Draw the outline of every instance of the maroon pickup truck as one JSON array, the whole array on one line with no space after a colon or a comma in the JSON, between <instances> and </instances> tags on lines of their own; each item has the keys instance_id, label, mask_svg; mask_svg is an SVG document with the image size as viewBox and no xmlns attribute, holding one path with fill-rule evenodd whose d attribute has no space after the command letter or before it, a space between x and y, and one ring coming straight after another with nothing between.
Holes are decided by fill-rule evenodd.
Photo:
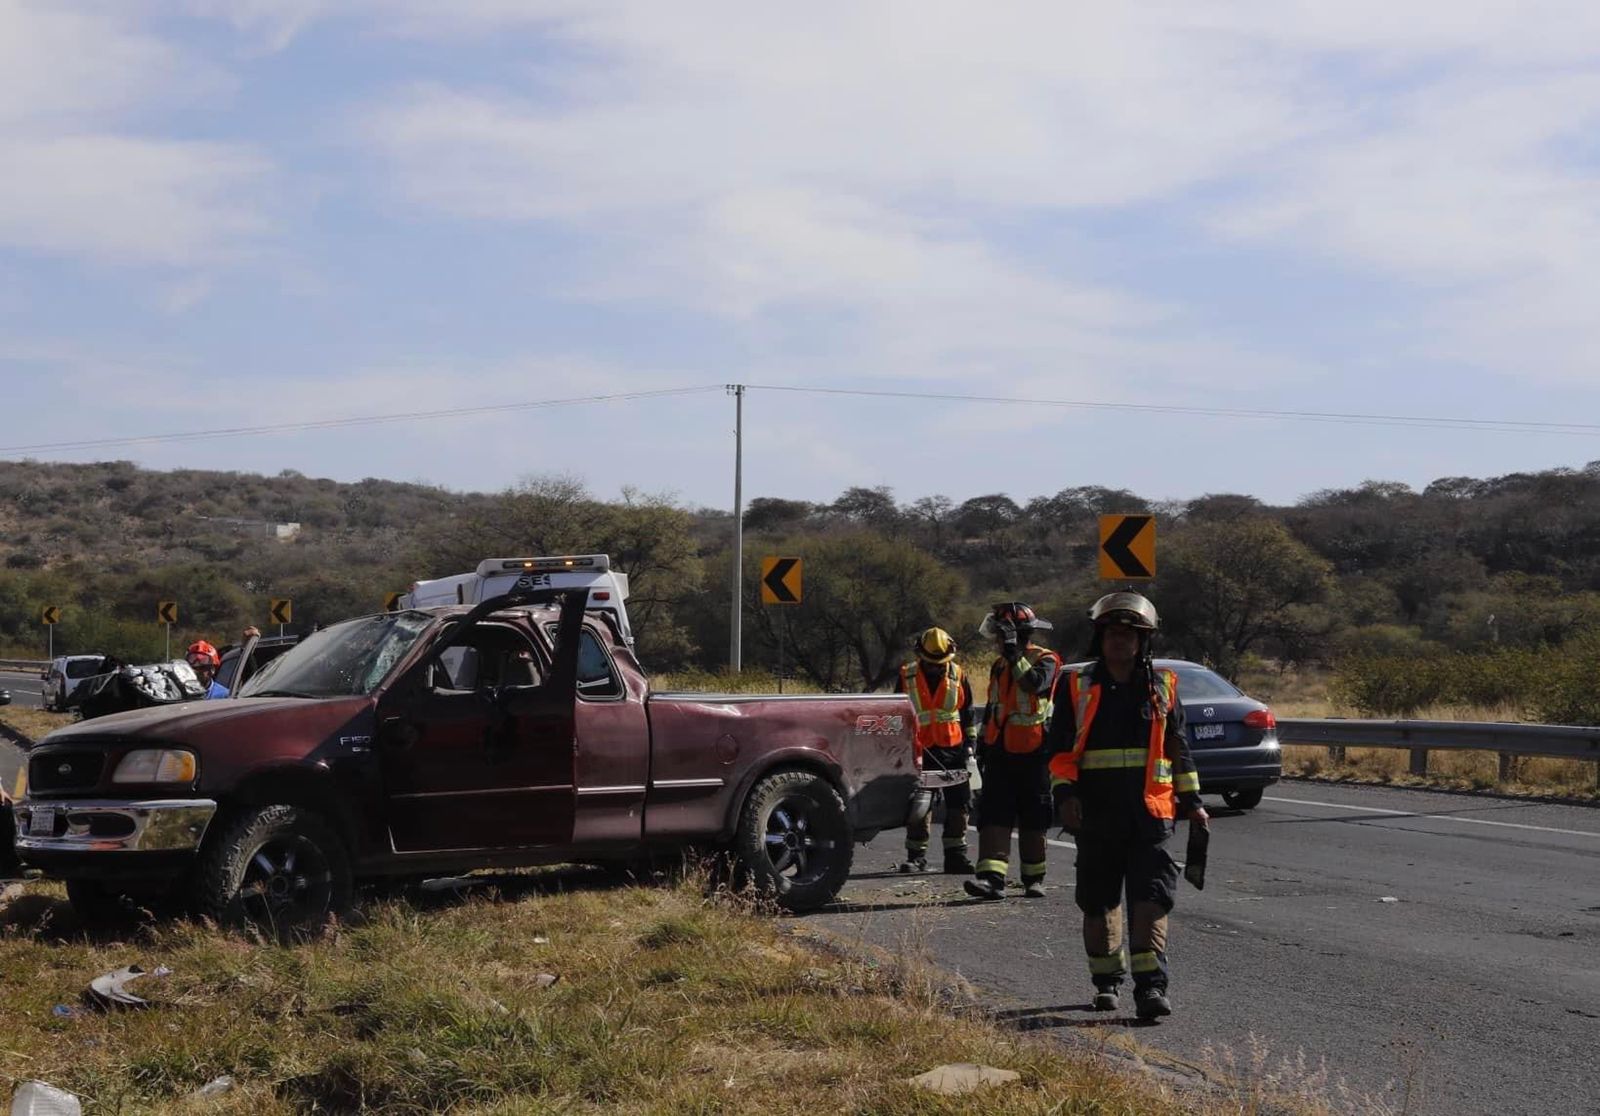
<instances>
[{"instance_id":1,"label":"maroon pickup truck","mask_svg":"<svg viewBox=\"0 0 1600 1116\"><path fill-rule=\"evenodd\" d=\"M16 804L16 850L26 865L65 881L72 903L91 919L126 911L128 900L176 899L217 920L306 929L349 906L357 882L576 861L620 861L695 845L727 848L756 885L793 911L830 902L849 875L854 843L901 824L919 780L911 705L902 696L735 696L652 692L638 662L603 616L584 612L585 594L544 591L462 607L390 613L347 621L313 634L252 676L236 697L118 714L54 731L28 753L25 796Z\"/></svg>"}]
</instances>

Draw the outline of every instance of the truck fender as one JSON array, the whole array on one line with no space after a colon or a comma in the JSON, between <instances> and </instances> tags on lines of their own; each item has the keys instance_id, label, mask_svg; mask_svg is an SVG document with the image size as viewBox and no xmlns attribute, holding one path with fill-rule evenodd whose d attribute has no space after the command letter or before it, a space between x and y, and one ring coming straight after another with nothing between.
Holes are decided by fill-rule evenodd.
<instances>
[{"instance_id":1,"label":"truck fender","mask_svg":"<svg viewBox=\"0 0 1600 1116\"><path fill-rule=\"evenodd\" d=\"M791 770L806 771L820 776L833 785L845 802L848 811L852 798L844 783L842 768L823 753L799 748L790 748L765 755L760 763L752 766L741 779L731 797L719 839L725 840L731 838L736 830L740 816L752 790L761 780L776 772Z\"/></svg>"},{"instance_id":2,"label":"truck fender","mask_svg":"<svg viewBox=\"0 0 1600 1116\"><path fill-rule=\"evenodd\" d=\"M210 831L221 831L217 822L225 815L232 816L243 810L276 805L294 805L313 810L335 829L352 855L357 852L358 826L352 810L341 795L332 773L322 765L280 764L251 770L227 793L219 796L219 818L213 820Z\"/></svg>"}]
</instances>

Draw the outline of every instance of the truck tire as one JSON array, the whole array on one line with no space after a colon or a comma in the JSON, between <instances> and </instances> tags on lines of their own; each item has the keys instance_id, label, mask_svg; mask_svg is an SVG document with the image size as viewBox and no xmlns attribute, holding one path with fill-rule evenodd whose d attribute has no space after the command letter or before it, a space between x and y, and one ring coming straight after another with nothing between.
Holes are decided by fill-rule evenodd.
<instances>
[{"instance_id":1,"label":"truck tire","mask_svg":"<svg viewBox=\"0 0 1600 1116\"><path fill-rule=\"evenodd\" d=\"M234 818L203 851L196 871L195 904L199 913L227 926L251 926L282 941L320 932L332 917L346 913L352 904L353 882L349 855L334 829L314 813L301 806L275 805L249 811Z\"/></svg>"},{"instance_id":2,"label":"truck tire","mask_svg":"<svg viewBox=\"0 0 1600 1116\"><path fill-rule=\"evenodd\" d=\"M855 849L843 798L826 779L806 771L786 771L767 776L756 784L746 801L734 839L733 851L758 893L769 895L783 908L793 911L813 910L833 900L849 876Z\"/></svg>"}]
</instances>

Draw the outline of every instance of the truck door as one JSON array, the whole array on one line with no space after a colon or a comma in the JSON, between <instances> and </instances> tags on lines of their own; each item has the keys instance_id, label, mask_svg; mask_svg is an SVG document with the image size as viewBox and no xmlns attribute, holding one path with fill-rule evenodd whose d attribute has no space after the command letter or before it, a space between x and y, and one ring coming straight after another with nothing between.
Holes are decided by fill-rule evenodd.
<instances>
[{"instance_id":1,"label":"truck door","mask_svg":"<svg viewBox=\"0 0 1600 1116\"><path fill-rule=\"evenodd\" d=\"M574 725L576 650L584 597L578 593L575 611L565 601L553 661L540 653L523 626L473 613L451 637L408 675L381 707L379 737L389 828L395 850L402 853L481 849L509 849L568 844L572 839L575 802Z\"/></svg>"}]
</instances>

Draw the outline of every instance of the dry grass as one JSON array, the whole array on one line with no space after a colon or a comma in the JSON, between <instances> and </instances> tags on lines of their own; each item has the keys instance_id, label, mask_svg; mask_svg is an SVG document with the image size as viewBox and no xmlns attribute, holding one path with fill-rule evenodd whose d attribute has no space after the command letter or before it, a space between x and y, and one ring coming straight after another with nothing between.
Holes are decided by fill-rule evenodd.
<instances>
[{"instance_id":1,"label":"dry grass","mask_svg":"<svg viewBox=\"0 0 1600 1116\"><path fill-rule=\"evenodd\" d=\"M389 902L317 942L288 947L259 945L188 922L159 925L117 940L83 936L54 886L34 885L0 917L0 1088L37 1078L78 1093L89 1111L205 1111L262 1114L369 1109L391 1112L860 1113L1091 1113L1325 1113L1334 1110L1319 1098L1231 1082L1200 1095L1139 1073L1094 1051L1021 1035L971 1014L951 1015L936 982L914 957L888 962L843 950L819 950L745 902L707 898L695 882L663 890L621 887L510 893L436 902L430 910ZM968 1061L1015 1070L1021 1082L974 1097L940 1098L913 1088L905 1080L943 1063ZM134 962L173 971L134 986L154 1007L105 1015L82 1007L81 992L92 976ZM235 1078L233 1090L201 1102L191 1094L222 1074ZM559 984L541 987L540 973L558 974Z\"/></svg>"},{"instance_id":2,"label":"dry grass","mask_svg":"<svg viewBox=\"0 0 1600 1116\"><path fill-rule=\"evenodd\" d=\"M55 729L73 723L76 717L71 713L52 713L39 709L12 705L0 710L0 721L32 740L37 741Z\"/></svg>"}]
</instances>

